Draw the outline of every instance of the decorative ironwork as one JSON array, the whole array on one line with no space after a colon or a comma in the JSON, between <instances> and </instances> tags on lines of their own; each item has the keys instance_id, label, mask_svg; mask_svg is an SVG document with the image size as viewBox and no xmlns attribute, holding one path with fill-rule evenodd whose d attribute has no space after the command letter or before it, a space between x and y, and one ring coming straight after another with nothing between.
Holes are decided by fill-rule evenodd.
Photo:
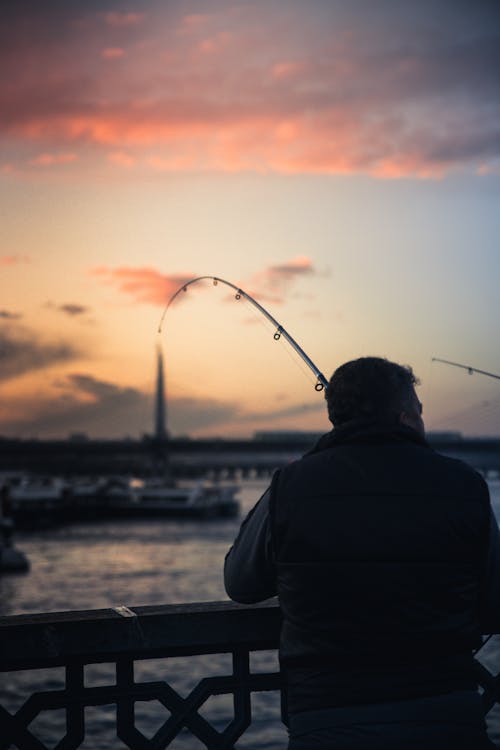
<instances>
[{"instance_id":1,"label":"decorative ironwork","mask_svg":"<svg viewBox=\"0 0 500 750\"><path fill-rule=\"evenodd\" d=\"M65 710L66 733L56 746L56 750L76 750L85 740L85 708L116 704L116 735L130 750L159 750L166 747L186 728L207 747L213 750L229 750L250 725L252 720L250 696L252 692L281 690L280 672L253 673L250 668L250 652L276 647L279 615L276 605L260 607L243 607L229 603L209 603L202 605L184 605L160 607L120 608L83 613L30 616L0 618L0 671L65 665L65 688L34 692L14 714L0 706L0 750L16 747L20 750L48 750L47 746L30 731L29 725L44 711ZM134 662L139 659L202 655L212 653L230 653L232 657L232 674L202 678L187 697L183 697L166 681L135 681ZM135 704L140 701L157 701L168 710L169 716L149 740L135 725ZM220 732L199 711L213 695L232 695L233 714L229 724ZM116 683L97 687L85 687L84 665L105 662L115 663ZM95 638L95 624L99 622L100 638ZM228 627L235 629L228 639ZM221 623L221 618L232 622Z\"/></svg>"},{"instance_id":2,"label":"decorative ironwork","mask_svg":"<svg viewBox=\"0 0 500 750\"><path fill-rule=\"evenodd\" d=\"M116 735L130 750L160 750L168 746L186 728L209 750L230 750L252 722L251 693L281 690L281 676L279 671L258 672L250 668L250 653L277 649L280 623L279 609L274 602L245 606L224 602L135 608L119 607L113 609L0 618L0 672L57 667L65 667L65 683L63 688L34 692L15 713L0 705L0 750L16 747L20 750L49 750L30 728L31 723L45 711L63 710L67 731L54 750L77 750L85 740L85 709L112 704L116 705ZM141 660L226 653L232 656L231 674L203 677L187 696L182 696L167 680L145 681L135 678L134 667ZM146 737L136 724L136 703L158 701L169 714L152 737ZM208 700L217 695L232 696L232 713L228 724L221 730L200 713ZM500 675L495 676L482 664L476 661L478 680L482 688L485 714L500 700ZM113 663L116 677L114 684L85 686L84 665Z\"/></svg>"}]
</instances>

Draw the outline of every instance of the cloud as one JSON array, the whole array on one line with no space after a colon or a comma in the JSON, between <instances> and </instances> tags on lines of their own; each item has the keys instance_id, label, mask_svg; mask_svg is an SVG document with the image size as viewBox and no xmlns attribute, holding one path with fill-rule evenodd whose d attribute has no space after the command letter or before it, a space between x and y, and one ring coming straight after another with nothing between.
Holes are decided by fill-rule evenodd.
<instances>
[{"instance_id":1,"label":"cloud","mask_svg":"<svg viewBox=\"0 0 500 750\"><path fill-rule=\"evenodd\" d=\"M292 417L296 417L311 413L322 412L326 412L325 404L323 399L319 398L309 403L295 404L281 409L271 410L264 412L253 412L238 415L238 419L243 422L257 422L262 421L267 422L271 422Z\"/></svg>"},{"instance_id":2,"label":"cloud","mask_svg":"<svg viewBox=\"0 0 500 750\"><path fill-rule=\"evenodd\" d=\"M78 352L72 345L62 341L42 341L34 332L17 327L16 329L0 329L0 381L5 381L17 376L45 368L58 363L67 362L77 358Z\"/></svg>"},{"instance_id":3,"label":"cloud","mask_svg":"<svg viewBox=\"0 0 500 750\"><path fill-rule=\"evenodd\" d=\"M85 306L79 304L71 303L60 305L57 309L66 314L73 317L78 316L85 314L89 312L89 308Z\"/></svg>"},{"instance_id":4,"label":"cloud","mask_svg":"<svg viewBox=\"0 0 500 750\"><path fill-rule=\"evenodd\" d=\"M91 312L91 308L87 306L76 303L72 303L58 304L51 302L46 302L45 307L62 313L68 316L73 317L78 317L86 314Z\"/></svg>"},{"instance_id":5,"label":"cloud","mask_svg":"<svg viewBox=\"0 0 500 750\"><path fill-rule=\"evenodd\" d=\"M296 258L284 263L269 266L254 274L248 282L249 289L256 290L255 294L261 299L271 300L275 303L281 303L289 292L296 281L302 277L314 275L318 275L319 272L315 269L311 259L306 256L297 256ZM254 292L249 292L253 296Z\"/></svg>"},{"instance_id":6,"label":"cloud","mask_svg":"<svg viewBox=\"0 0 500 750\"><path fill-rule=\"evenodd\" d=\"M37 394L36 400L28 397L19 398L11 408L9 417L0 423L0 431L6 434L12 434L21 436L32 435L47 437L65 436L73 432L84 432L97 437L110 437L131 434L138 436L152 423L152 415L153 401L150 395L131 387L118 386L112 383L100 380L88 374L76 373L68 376L56 384L58 391L58 396Z\"/></svg>"},{"instance_id":7,"label":"cloud","mask_svg":"<svg viewBox=\"0 0 500 750\"><path fill-rule=\"evenodd\" d=\"M208 428L214 428L236 419L240 411L238 405L232 402L226 402L211 398L185 398L169 399L168 407L172 429L175 434L202 431Z\"/></svg>"},{"instance_id":8,"label":"cloud","mask_svg":"<svg viewBox=\"0 0 500 750\"><path fill-rule=\"evenodd\" d=\"M27 162L32 166L36 166L47 167L57 165L72 163L78 160L78 155L75 153L43 153L31 159Z\"/></svg>"},{"instance_id":9,"label":"cloud","mask_svg":"<svg viewBox=\"0 0 500 750\"><path fill-rule=\"evenodd\" d=\"M117 59L124 57L126 53L123 48L115 47L110 48L106 48L101 51L101 57L108 60Z\"/></svg>"},{"instance_id":10,"label":"cloud","mask_svg":"<svg viewBox=\"0 0 500 750\"><path fill-rule=\"evenodd\" d=\"M91 274L103 282L115 287L121 292L129 295L137 302L161 306L165 307L171 296L194 276L193 274L185 275L165 275L155 269L146 267L141 268L127 267L112 268L100 267L91 270Z\"/></svg>"},{"instance_id":11,"label":"cloud","mask_svg":"<svg viewBox=\"0 0 500 750\"><path fill-rule=\"evenodd\" d=\"M136 163L136 159L128 153L121 151L116 151L108 154L108 160L113 163L122 167L128 168L133 167Z\"/></svg>"},{"instance_id":12,"label":"cloud","mask_svg":"<svg viewBox=\"0 0 500 750\"><path fill-rule=\"evenodd\" d=\"M264 411L246 411L239 403L209 399L192 399L188 398L174 399L170 402L168 407L172 425L176 434L186 432L207 434L207 430L220 429L226 433L229 424L233 431L236 425L236 432L243 432L245 426L257 429L259 425L278 424L283 420L298 418L310 414L325 414L325 426L327 425L326 410L323 397L316 398L309 403L294 404L278 409L271 409Z\"/></svg>"},{"instance_id":13,"label":"cloud","mask_svg":"<svg viewBox=\"0 0 500 750\"><path fill-rule=\"evenodd\" d=\"M138 437L145 433L151 434L154 428L154 399L152 395L134 387L118 385L109 381L99 379L88 373L73 373L56 382L57 396L37 394L36 398L20 397L10 405L9 416L0 422L0 433L21 436L37 435L45 438L63 436L76 432L84 432L93 437L120 437L127 435ZM178 434L219 426L232 419L238 412L237 405L208 398L184 398L169 398L168 407L170 423L169 428Z\"/></svg>"},{"instance_id":14,"label":"cloud","mask_svg":"<svg viewBox=\"0 0 500 750\"><path fill-rule=\"evenodd\" d=\"M92 437L103 438L130 436L137 437L154 431L154 399L152 394L130 386L125 386L97 378L89 373L72 373L52 384L57 389L57 395L52 394L18 397L10 400L8 413L0 423L0 434L23 437L36 435L44 438L63 437L75 432L83 432ZM258 412L246 412L239 403L203 397L170 397L168 401L169 431L173 434L216 434L229 426L239 425L257 429L259 425L315 413L324 411L323 398L314 399L311 403L291 405L280 409Z\"/></svg>"},{"instance_id":15,"label":"cloud","mask_svg":"<svg viewBox=\"0 0 500 750\"><path fill-rule=\"evenodd\" d=\"M6 256L0 256L0 266L13 266L31 262L31 260L28 256L24 255L10 255Z\"/></svg>"},{"instance_id":16,"label":"cloud","mask_svg":"<svg viewBox=\"0 0 500 750\"><path fill-rule=\"evenodd\" d=\"M120 267L116 268L100 267L90 270L91 274L102 282L116 288L119 292L129 295L136 302L150 304L165 307L173 295L194 278L195 274L167 275L153 268ZM319 274L309 257L298 256L288 262L269 266L256 273L245 281L241 281L240 286L247 293L260 299L281 303L294 285L301 277Z\"/></svg>"},{"instance_id":17,"label":"cloud","mask_svg":"<svg viewBox=\"0 0 500 750\"><path fill-rule=\"evenodd\" d=\"M385 178L405 176L436 177L458 168L487 169L500 153L500 5L496 2L471 3L436 0L416 3L380 0L375 13L369 0L299 3L233 3L217 0L210 4L210 14L185 14L183 4L145 2L147 13L100 11L97 3L65 4L51 0L40 9L32 2L21 12L11 3L0 36L0 66L11 73L0 81L1 140L31 152L35 143L47 155L78 154L73 169L97 155L112 169L107 153L133 152L135 170L351 174L362 173ZM104 63L120 56L120 66Z\"/></svg>"}]
</instances>

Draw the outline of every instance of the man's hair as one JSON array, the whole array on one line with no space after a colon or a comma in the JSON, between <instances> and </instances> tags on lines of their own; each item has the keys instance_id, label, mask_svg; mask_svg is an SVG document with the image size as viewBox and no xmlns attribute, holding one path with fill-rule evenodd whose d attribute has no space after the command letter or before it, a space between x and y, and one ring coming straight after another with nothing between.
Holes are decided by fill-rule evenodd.
<instances>
[{"instance_id":1,"label":"man's hair","mask_svg":"<svg viewBox=\"0 0 500 750\"><path fill-rule=\"evenodd\" d=\"M325 395L327 403L329 419L336 426L355 420L380 419L394 419L410 405L413 386L419 382L410 367L397 364L384 358L374 357L363 357L341 365L333 374L326 388Z\"/></svg>"}]
</instances>

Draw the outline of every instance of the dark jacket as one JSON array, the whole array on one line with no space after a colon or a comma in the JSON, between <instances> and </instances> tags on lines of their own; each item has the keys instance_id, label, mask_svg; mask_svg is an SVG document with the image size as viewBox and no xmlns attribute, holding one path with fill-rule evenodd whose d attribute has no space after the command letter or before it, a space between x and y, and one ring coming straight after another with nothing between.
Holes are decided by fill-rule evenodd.
<instances>
[{"instance_id":1,"label":"dark jacket","mask_svg":"<svg viewBox=\"0 0 500 750\"><path fill-rule=\"evenodd\" d=\"M247 555L245 565L267 571L267 580L261 584L261 598L278 593L283 615L280 657L287 675L290 713L358 703L416 697L474 688L471 651L478 644L482 628L481 610L487 576L491 515L487 485L481 477L464 463L436 454L414 430L393 425L362 424L335 431L324 437L312 453L275 474L267 500L269 504L268 524L258 542L260 554ZM230 596L241 601L256 601L239 590L234 558L243 539L249 535L244 526L226 562L226 586ZM240 570L240 586L251 580Z\"/></svg>"}]
</instances>

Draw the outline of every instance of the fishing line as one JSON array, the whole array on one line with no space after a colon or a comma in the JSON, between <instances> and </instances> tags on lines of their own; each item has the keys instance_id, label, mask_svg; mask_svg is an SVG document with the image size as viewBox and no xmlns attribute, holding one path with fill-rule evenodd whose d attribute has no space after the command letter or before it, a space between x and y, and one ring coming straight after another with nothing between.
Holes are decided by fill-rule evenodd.
<instances>
[{"instance_id":1,"label":"fishing line","mask_svg":"<svg viewBox=\"0 0 500 750\"><path fill-rule=\"evenodd\" d=\"M314 384L314 380L312 379L310 369L305 366L301 358L297 358L293 354L282 337L277 342L281 352L284 352L303 377L307 380L309 384ZM268 320L257 312L253 306L249 304L243 297L241 301L245 304L245 309L247 309L252 316L252 320L255 320L261 326L265 333L273 335L276 329L272 326Z\"/></svg>"},{"instance_id":2,"label":"fishing line","mask_svg":"<svg viewBox=\"0 0 500 750\"><path fill-rule=\"evenodd\" d=\"M431 393L433 393L433 373L434 369L432 366L432 359L428 365L428 369L424 385L425 396L424 400L424 404L431 404ZM424 419L427 417L424 413Z\"/></svg>"},{"instance_id":3,"label":"fishing line","mask_svg":"<svg viewBox=\"0 0 500 750\"><path fill-rule=\"evenodd\" d=\"M455 421L473 414L480 416L480 412L486 409L489 409L500 406L500 399L496 399L494 400L484 400L470 405L456 412L449 413L443 416L438 417L431 421L438 423L444 424Z\"/></svg>"},{"instance_id":4,"label":"fishing line","mask_svg":"<svg viewBox=\"0 0 500 750\"><path fill-rule=\"evenodd\" d=\"M474 413L476 423L483 424L488 418L483 410L488 408L488 415L491 414L492 409L500 403L500 399L488 399L465 408L457 412L438 418L438 422L451 422L463 417L467 417L469 413ZM433 357L430 363L437 362L465 370L470 376L475 373L500 380L500 375L479 369L469 365L458 363L444 359Z\"/></svg>"},{"instance_id":5,"label":"fishing line","mask_svg":"<svg viewBox=\"0 0 500 750\"><path fill-rule=\"evenodd\" d=\"M439 358L432 358L432 363L434 361L466 370L471 375L477 373L489 377L500 380L500 375L479 369L471 366L458 363ZM474 658L478 653L490 640L494 634L492 633L487 636L479 647L473 652ZM483 406L489 406L491 402L483 402ZM492 403L495 404L499 401L497 400ZM471 407L465 411L470 411L472 407Z\"/></svg>"},{"instance_id":6,"label":"fishing line","mask_svg":"<svg viewBox=\"0 0 500 750\"><path fill-rule=\"evenodd\" d=\"M258 302L250 295L240 288L230 282L219 277L209 276L200 276L192 279L184 284L172 295L167 304L161 318L157 332L161 333L164 320L167 312L174 301L181 293L186 292L189 286L203 280L211 280L215 287L219 284L223 284L234 290L234 296L236 301L243 299L247 301L271 323L274 329L273 339L278 341L283 337L305 363L314 374L316 379L315 390L321 391L327 386L328 382L325 377L286 329Z\"/></svg>"}]
</instances>

